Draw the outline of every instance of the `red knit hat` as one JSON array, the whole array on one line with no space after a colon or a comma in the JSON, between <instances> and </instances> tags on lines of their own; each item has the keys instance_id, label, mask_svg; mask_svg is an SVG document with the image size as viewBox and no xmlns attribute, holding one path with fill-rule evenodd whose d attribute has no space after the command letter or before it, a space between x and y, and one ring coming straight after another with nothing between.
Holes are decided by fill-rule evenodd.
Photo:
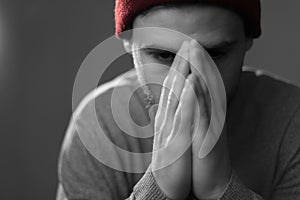
<instances>
[{"instance_id":1,"label":"red knit hat","mask_svg":"<svg viewBox=\"0 0 300 200\"><path fill-rule=\"evenodd\" d=\"M169 3L182 3L199 2L203 2L220 6L233 10L237 13L243 18L247 28L250 32L254 38L258 38L261 34L261 26L260 21L261 13L260 0L116 0L115 9L115 17L116 33L117 37L121 38L121 32L125 31L131 28L134 18L140 13L154 6Z\"/></svg>"}]
</instances>

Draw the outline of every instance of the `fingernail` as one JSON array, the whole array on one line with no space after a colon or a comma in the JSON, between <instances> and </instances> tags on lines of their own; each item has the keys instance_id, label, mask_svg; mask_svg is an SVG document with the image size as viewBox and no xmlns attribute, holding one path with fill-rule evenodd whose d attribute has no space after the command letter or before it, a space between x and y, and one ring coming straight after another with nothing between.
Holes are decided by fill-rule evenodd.
<instances>
[{"instance_id":1,"label":"fingernail","mask_svg":"<svg viewBox=\"0 0 300 200\"><path fill-rule=\"evenodd\" d=\"M188 57L186 55L186 53L189 47L188 44L190 44L186 41L182 41L184 42L182 43L180 48L177 53L179 56L180 54L180 58L184 57L182 58L184 58Z\"/></svg>"},{"instance_id":2,"label":"fingernail","mask_svg":"<svg viewBox=\"0 0 300 200\"><path fill-rule=\"evenodd\" d=\"M158 104L154 104L156 105L151 106L149 110L149 115L151 120L155 120L155 118L158 108Z\"/></svg>"},{"instance_id":3,"label":"fingernail","mask_svg":"<svg viewBox=\"0 0 300 200\"><path fill-rule=\"evenodd\" d=\"M189 42L185 40L185 42L184 40L181 46L181 50L183 51L186 51L188 49L189 43Z\"/></svg>"},{"instance_id":4,"label":"fingernail","mask_svg":"<svg viewBox=\"0 0 300 200\"><path fill-rule=\"evenodd\" d=\"M191 45L198 45L198 41L194 39L193 38L190 42Z\"/></svg>"},{"instance_id":5,"label":"fingernail","mask_svg":"<svg viewBox=\"0 0 300 200\"><path fill-rule=\"evenodd\" d=\"M186 49L185 47L185 49L182 53L182 57L186 62L188 59L188 45Z\"/></svg>"},{"instance_id":6,"label":"fingernail","mask_svg":"<svg viewBox=\"0 0 300 200\"><path fill-rule=\"evenodd\" d=\"M196 47L198 45L199 45L197 41L194 39L193 39L190 41L190 45Z\"/></svg>"},{"instance_id":7,"label":"fingernail","mask_svg":"<svg viewBox=\"0 0 300 200\"><path fill-rule=\"evenodd\" d=\"M187 47L188 45L188 41L186 40L184 40L182 44L182 47Z\"/></svg>"}]
</instances>

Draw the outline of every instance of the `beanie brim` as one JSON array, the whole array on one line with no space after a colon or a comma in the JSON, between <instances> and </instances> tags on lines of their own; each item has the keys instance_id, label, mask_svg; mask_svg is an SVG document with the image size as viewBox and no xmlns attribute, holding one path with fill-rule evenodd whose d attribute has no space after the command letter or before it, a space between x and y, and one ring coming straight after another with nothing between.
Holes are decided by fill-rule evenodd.
<instances>
[{"instance_id":1,"label":"beanie brim","mask_svg":"<svg viewBox=\"0 0 300 200\"><path fill-rule=\"evenodd\" d=\"M115 9L115 33L118 38L123 38L121 33L127 30L132 28L132 24L135 17L140 13L155 6L163 4L176 3L196 3L202 2L224 7L233 11L240 15L243 19L245 23L245 26L250 33L253 38L258 38L261 34L261 22L260 24L261 16L261 9L260 0L242 0L244 1L238 0L201 0L203 1L195 0L136 0L116 0Z\"/></svg>"}]
</instances>

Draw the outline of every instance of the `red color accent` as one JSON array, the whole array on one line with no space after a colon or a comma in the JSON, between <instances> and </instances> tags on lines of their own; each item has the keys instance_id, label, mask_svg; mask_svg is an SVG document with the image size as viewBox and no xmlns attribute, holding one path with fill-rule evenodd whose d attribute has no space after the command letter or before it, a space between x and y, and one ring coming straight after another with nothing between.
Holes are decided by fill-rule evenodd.
<instances>
[{"instance_id":1,"label":"red color accent","mask_svg":"<svg viewBox=\"0 0 300 200\"><path fill-rule=\"evenodd\" d=\"M121 38L121 32L125 31L131 28L132 23L135 17L140 13L154 6L163 4L168 3L180 3L199 2L203 2L220 6L230 9L236 12L241 15L245 22L247 27L248 25L252 31L253 37L256 38L261 35L261 23L260 25L261 11L260 0L201 0L203 1L197 0L116 0L115 7L115 23L116 33L117 37Z\"/></svg>"}]
</instances>

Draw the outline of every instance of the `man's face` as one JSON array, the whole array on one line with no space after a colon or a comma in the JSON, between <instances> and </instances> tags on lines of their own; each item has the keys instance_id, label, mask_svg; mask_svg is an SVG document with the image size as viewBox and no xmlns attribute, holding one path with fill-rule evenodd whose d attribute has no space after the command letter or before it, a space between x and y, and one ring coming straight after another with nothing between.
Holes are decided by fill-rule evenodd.
<instances>
[{"instance_id":1,"label":"man's face","mask_svg":"<svg viewBox=\"0 0 300 200\"><path fill-rule=\"evenodd\" d=\"M240 75L243 64L245 53L250 47L252 43L252 39L246 38L244 30L244 24L241 17L233 12L219 7L204 5L180 5L172 6L154 7L145 14L137 16L133 24L133 28L159 27L174 30L175 32L158 29L133 30L131 39L129 44L132 49L140 49L137 51L133 51L133 57L136 68L143 64L142 70L138 70L143 77L146 83L159 83L157 84L150 84L149 87L154 96L157 104L159 99L162 83L169 70L176 53L179 49L183 41L187 39L186 35L198 41L210 55L216 64L222 76L225 86L228 99L230 99L234 93L239 80ZM175 33L180 31L182 34Z\"/></svg>"}]
</instances>

